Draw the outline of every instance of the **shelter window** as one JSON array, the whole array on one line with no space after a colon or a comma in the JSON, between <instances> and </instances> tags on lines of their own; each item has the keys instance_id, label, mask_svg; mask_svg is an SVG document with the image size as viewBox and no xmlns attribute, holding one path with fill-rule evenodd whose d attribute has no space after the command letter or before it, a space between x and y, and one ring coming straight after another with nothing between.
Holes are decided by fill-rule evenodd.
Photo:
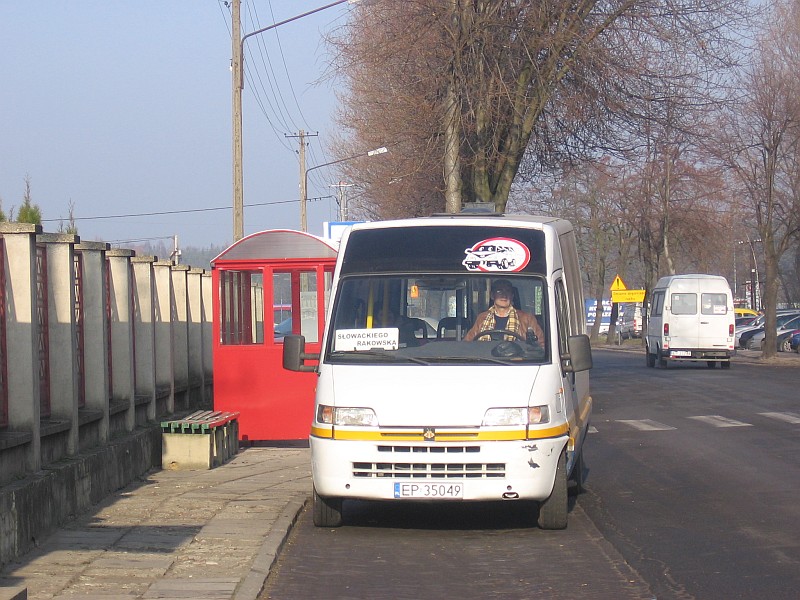
<instances>
[{"instance_id":1,"label":"shelter window","mask_svg":"<svg viewBox=\"0 0 800 600\"><path fill-rule=\"evenodd\" d=\"M300 334L305 336L307 342L313 343L318 342L321 319L318 309L318 279L316 271L306 271L294 270L290 272L277 272L273 274L274 313L278 314L277 306L283 307L281 311L282 319L274 323L274 342L282 343L285 336L291 334ZM331 278L329 273L325 272L325 301L327 306L328 293Z\"/></svg>"},{"instance_id":2,"label":"shelter window","mask_svg":"<svg viewBox=\"0 0 800 600\"><path fill-rule=\"evenodd\" d=\"M223 270L220 274L220 340L223 345L246 345L264 343L264 309L263 276L260 270L249 271L241 270Z\"/></svg>"}]
</instances>

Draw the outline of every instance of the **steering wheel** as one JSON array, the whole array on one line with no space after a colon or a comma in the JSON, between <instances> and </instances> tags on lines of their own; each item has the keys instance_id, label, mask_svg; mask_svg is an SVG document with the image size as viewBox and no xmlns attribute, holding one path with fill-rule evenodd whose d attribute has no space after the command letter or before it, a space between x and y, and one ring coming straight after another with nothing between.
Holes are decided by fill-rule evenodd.
<instances>
[{"instance_id":1,"label":"steering wheel","mask_svg":"<svg viewBox=\"0 0 800 600\"><path fill-rule=\"evenodd\" d=\"M526 338L514 331L506 329L489 329L477 333L473 341L479 341L482 337L486 335L490 335L496 333L500 333L506 335L510 335L519 340L526 343Z\"/></svg>"}]
</instances>

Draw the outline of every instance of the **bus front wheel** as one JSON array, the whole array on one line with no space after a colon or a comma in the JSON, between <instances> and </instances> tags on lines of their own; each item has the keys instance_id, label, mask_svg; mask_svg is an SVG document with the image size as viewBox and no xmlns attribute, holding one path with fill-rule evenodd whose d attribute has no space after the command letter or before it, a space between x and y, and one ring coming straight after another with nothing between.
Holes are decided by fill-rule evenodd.
<instances>
[{"instance_id":1,"label":"bus front wheel","mask_svg":"<svg viewBox=\"0 0 800 600\"><path fill-rule=\"evenodd\" d=\"M566 470L566 454L564 450L559 458L554 485L550 497L539 504L538 524L541 529L550 530L558 530L567 528L568 512L568 478Z\"/></svg>"},{"instance_id":2,"label":"bus front wheel","mask_svg":"<svg viewBox=\"0 0 800 600\"><path fill-rule=\"evenodd\" d=\"M313 505L313 522L316 527L338 527L342 525L342 498L326 497L320 496L314 488L312 501Z\"/></svg>"}]
</instances>

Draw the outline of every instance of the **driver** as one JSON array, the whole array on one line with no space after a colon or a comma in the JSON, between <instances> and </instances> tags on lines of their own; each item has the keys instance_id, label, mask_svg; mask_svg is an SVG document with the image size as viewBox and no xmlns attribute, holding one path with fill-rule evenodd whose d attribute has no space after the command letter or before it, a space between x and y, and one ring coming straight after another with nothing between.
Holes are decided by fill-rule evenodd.
<instances>
[{"instance_id":1,"label":"driver","mask_svg":"<svg viewBox=\"0 0 800 600\"><path fill-rule=\"evenodd\" d=\"M471 341L477 337L482 341L490 341L490 335L481 336L480 332L492 330L507 330L517 333L522 340L527 340L529 331L532 331L539 343L543 346L544 340L544 334L535 316L513 307L513 287L507 279L498 279L493 282L491 288L491 297L493 304L488 310L479 314L473 326L464 336L464 340ZM514 340L515 336L507 334L502 337L506 340Z\"/></svg>"}]
</instances>

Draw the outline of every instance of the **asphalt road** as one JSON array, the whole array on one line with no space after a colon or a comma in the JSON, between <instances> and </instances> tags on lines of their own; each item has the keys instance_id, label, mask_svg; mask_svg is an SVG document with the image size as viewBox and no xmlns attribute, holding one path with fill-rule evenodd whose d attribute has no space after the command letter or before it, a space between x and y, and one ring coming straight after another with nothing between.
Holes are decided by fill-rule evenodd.
<instances>
[{"instance_id":1,"label":"asphalt road","mask_svg":"<svg viewBox=\"0 0 800 600\"><path fill-rule=\"evenodd\" d=\"M586 448L590 474L589 492L580 498L581 505L603 535L648 582L657 598L800 598L800 465L800 359L781 366L737 361L730 370L708 369L703 363L684 363L664 369L648 369L641 355L597 352L598 366L592 373L593 394L596 400L593 424L597 431Z\"/></svg>"},{"instance_id":2,"label":"asphalt road","mask_svg":"<svg viewBox=\"0 0 800 600\"><path fill-rule=\"evenodd\" d=\"M588 470L587 491L573 500L567 531L546 532L535 528L535 508L525 503L417 505L346 503L344 528L314 529L308 512L301 517L261 598L492 598L712 598L800 598L800 469L797 458L800 453L800 360L788 367L737 361L730 370L708 369L704 363L672 365L667 369L647 369L643 353L596 350L592 375L593 427L584 453Z\"/></svg>"}]
</instances>

